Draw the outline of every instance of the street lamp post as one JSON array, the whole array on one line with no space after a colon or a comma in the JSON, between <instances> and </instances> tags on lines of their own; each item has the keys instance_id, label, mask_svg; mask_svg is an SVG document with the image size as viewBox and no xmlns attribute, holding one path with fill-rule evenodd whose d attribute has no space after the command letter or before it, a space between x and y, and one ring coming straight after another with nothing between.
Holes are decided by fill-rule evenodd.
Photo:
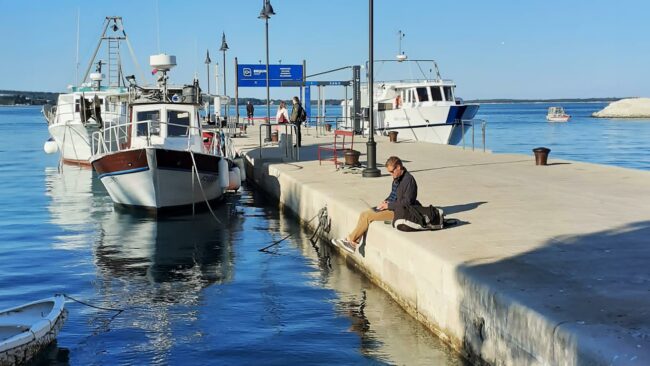
<instances>
[{"instance_id":1,"label":"street lamp post","mask_svg":"<svg viewBox=\"0 0 650 366\"><path fill-rule=\"evenodd\" d=\"M367 167L362 172L362 177L378 177L381 175L380 170L376 166L376 144L374 140L373 94L374 72L373 68L374 62L373 35L373 0L369 0L369 52L368 75L369 116L369 138L367 142Z\"/></svg>"},{"instance_id":2,"label":"street lamp post","mask_svg":"<svg viewBox=\"0 0 650 366\"><path fill-rule=\"evenodd\" d=\"M227 96L227 91L226 86L227 88L226 79L226 52L229 48L226 42L226 40L225 33L222 33L222 43L220 49L223 53L223 94ZM224 114L227 119L228 115L228 107L223 108L225 109Z\"/></svg>"},{"instance_id":3,"label":"street lamp post","mask_svg":"<svg viewBox=\"0 0 650 366\"><path fill-rule=\"evenodd\" d=\"M265 21L266 50L266 83L267 105L267 117L266 119L267 123L270 123L270 100L269 77L269 53L268 30L268 21L272 15L276 15L270 3L270 0L263 0L263 7L258 17L260 19L264 19ZM264 141L267 142L271 141L271 131L270 126L267 126Z\"/></svg>"},{"instance_id":4,"label":"street lamp post","mask_svg":"<svg viewBox=\"0 0 650 366\"><path fill-rule=\"evenodd\" d=\"M209 50L206 50L206 57L205 62L207 69L207 92L208 96L210 95L210 75L209 71L211 62L209 55ZM210 123L211 119L210 106L210 101L209 97L208 98L207 118L207 122Z\"/></svg>"}]
</instances>

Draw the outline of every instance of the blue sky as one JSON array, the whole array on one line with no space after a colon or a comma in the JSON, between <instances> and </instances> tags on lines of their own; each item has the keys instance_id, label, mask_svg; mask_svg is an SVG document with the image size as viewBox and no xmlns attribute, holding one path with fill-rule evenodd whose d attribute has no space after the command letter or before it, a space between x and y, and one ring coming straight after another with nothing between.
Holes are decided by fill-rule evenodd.
<instances>
[{"instance_id":1,"label":"blue sky","mask_svg":"<svg viewBox=\"0 0 650 366\"><path fill-rule=\"evenodd\" d=\"M437 59L443 78L452 79L458 84L457 94L464 98L545 98L570 97L649 96L650 28L647 17L650 12L650 2L641 0L595 1L531 0L527 1L483 0L446 1L430 0L375 1L375 59L394 58L398 50L398 29L406 33L401 46L411 59ZM189 83L196 72L205 86L205 51L209 48L213 62L222 60L219 50L222 30L226 35L230 49L227 54L229 89L233 95L233 58L238 57L240 63L255 63L265 59L264 22L257 18L262 5L262 0L212 1L129 0L93 1L68 0L46 1L24 0L0 0L0 50L0 89L62 91L75 80L77 10L81 12L80 31L80 74L84 70L97 42L105 15L123 16L126 29L144 72L148 72L148 56L159 51L176 55L179 66L172 72L171 80L178 83ZM353 64L363 64L368 56L368 0L271 0L276 14L269 22L270 63L299 63L306 59L308 74ZM239 96L264 97L265 89L242 88ZM295 94L295 90L275 88L271 90L272 97L285 97ZM343 88L330 88L327 97L342 97ZM378 67L376 79L397 77ZM349 71L331 75L328 79L349 79Z\"/></svg>"}]
</instances>

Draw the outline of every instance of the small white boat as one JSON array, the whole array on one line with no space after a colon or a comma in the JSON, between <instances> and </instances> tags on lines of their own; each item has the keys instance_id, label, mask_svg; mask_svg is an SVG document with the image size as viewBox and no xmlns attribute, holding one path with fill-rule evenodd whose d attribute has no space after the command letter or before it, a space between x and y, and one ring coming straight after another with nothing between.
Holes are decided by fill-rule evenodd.
<instances>
[{"instance_id":1,"label":"small white boat","mask_svg":"<svg viewBox=\"0 0 650 366\"><path fill-rule=\"evenodd\" d=\"M13 365L26 363L55 339L66 318L67 314L64 308L65 299L63 295L56 296L33 302L0 311L0 365Z\"/></svg>"},{"instance_id":2,"label":"small white boat","mask_svg":"<svg viewBox=\"0 0 650 366\"><path fill-rule=\"evenodd\" d=\"M571 116L565 113L563 107L549 107L546 119L550 122L568 122Z\"/></svg>"}]
</instances>

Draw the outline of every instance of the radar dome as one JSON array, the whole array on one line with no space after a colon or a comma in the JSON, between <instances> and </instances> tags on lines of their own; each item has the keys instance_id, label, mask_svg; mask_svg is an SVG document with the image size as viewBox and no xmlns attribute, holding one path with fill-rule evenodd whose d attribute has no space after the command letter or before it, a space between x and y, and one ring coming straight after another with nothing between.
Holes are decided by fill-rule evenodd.
<instances>
[{"instance_id":1,"label":"radar dome","mask_svg":"<svg viewBox=\"0 0 650 366\"><path fill-rule=\"evenodd\" d=\"M154 68L163 71L168 71L172 69L172 68L176 66L176 56L164 54L154 55L150 56L150 65Z\"/></svg>"}]
</instances>

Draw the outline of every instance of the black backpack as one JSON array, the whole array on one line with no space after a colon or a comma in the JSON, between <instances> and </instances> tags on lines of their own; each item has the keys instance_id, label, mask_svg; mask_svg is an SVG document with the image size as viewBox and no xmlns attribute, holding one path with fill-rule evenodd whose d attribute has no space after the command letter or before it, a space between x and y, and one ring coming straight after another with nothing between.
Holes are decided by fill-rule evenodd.
<instances>
[{"instance_id":1,"label":"black backpack","mask_svg":"<svg viewBox=\"0 0 650 366\"><path fill-rule=\"evenodd\" d=\"M299 122L303 122L307 120L307 116L306 111L302 106L299 106L298 116L298 120Z\"/></svg>"},{"instance_id":2,"label":"black backpack","mask_svg":"<svg viewBox=\"0 0 650 366\"><path fill-rule=\"evenodd\" d=\"M446 222L443 209L432 206L401 205L403 206L397 206L394 213L394 219L392 223L393 227L401 231L411 232L414 231L439 230L444 228Z\"/></svg>"}]
</instances>

